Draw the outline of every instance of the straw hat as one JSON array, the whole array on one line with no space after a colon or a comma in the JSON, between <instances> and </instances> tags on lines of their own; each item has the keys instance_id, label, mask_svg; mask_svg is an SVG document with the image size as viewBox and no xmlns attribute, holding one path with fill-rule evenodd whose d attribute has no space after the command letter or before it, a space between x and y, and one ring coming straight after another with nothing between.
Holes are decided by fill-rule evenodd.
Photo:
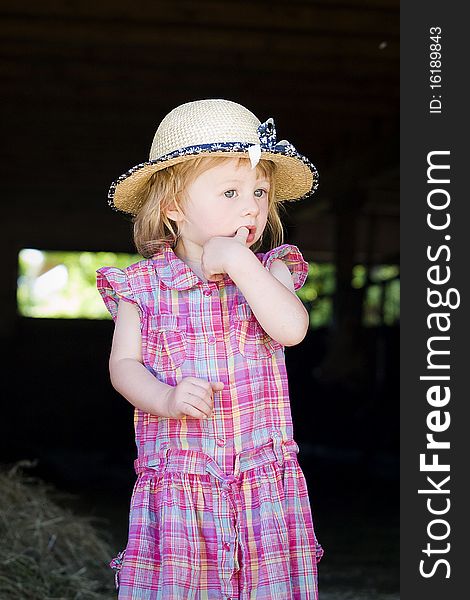
<instances>
[{"instance_id":1,"label":"straw hat","mask_svg":"<svg viewBox=\"0 0 470 600\"><path fill-rule=\"evenodd\" d=\"M149 161L137 165L122 175L111 185L108 196L108 203L115 210L128 214L136 215L145 200L145 187L150 176L155 172L175 164L205 155L228 157L238 157L244 153L250 159L253 168L260 159L268 159L276 163L275 178L276 200L281 201L291 201L304 198L312 194L318 185L318 173L314 165L305 157L298 153L294 147L286 140L276 141L276 133L273 118L261 123L254 114L241 105L231 101L220 99L209 99L186 103L175 108L162 120L155 134L150 152Z\"/></svg>"}]
</instances>

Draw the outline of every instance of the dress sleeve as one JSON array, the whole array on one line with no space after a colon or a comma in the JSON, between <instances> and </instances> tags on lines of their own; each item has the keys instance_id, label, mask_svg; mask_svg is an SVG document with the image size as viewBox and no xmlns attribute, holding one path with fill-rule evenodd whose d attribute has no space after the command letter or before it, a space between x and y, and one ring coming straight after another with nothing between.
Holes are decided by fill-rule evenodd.
<instances>
[{"instance_id":1,"label":"dress sleeve","mask_svg":"<svg viewBox=\"0 0 470 600\"><path fill-rule=\"evenodd\" d=\"M130 285L129 280L126 274L123 270L113 267L102 267L96 271L97 275L97 288L104 302L114 321L116 321L117 316L118 304L121 299L136 305L139 310L140 317L142 314L142 308L139 302L135 297Z\"/></svg>"},{"instance_id":2,"label":"dress sleeve","mask_svg":"<svg viewBox=\"0 0 470 600\"><path fill-rule=\"evenodd\" d=\"M279 259L285 262L293 278L294 288L296 290L300 289L305 283L308 273L308 264L304 259L298 248L293 245L285 244L276 248L275 248L260 256L260 259L263 265L269 270L274 260Z\"/></svg>"}]
</instances>

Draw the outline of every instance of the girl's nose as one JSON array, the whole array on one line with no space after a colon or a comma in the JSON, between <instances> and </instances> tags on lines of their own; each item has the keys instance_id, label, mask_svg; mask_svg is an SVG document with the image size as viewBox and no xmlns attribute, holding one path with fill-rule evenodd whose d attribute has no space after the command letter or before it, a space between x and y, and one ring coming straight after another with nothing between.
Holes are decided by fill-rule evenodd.
<instances>
[{"instance_id":1,"label":"girl's nose","mask_svg":"<svg viewBox=\"0 0 470 600\"><path fill-rule=\"evenodd\" d=\"M243 209L243 215L252 215L257 216L259 213L259 205L258 198L253 195L247 195L244 200Z\"/></svg>"}]
</instances>

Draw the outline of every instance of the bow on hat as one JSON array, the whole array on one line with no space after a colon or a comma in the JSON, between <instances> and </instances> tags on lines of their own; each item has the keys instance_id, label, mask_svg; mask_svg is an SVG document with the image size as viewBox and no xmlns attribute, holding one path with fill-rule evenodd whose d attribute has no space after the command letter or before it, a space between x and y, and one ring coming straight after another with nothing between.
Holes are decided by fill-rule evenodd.
<instances>
[{"instance_id":1,"label":"bow on hat","mask_svg":"<svg viewBox=\"0 0 470 600\"><path fill-rule=\"evenodd\" d=\"M286 140L276 141L276 130L273 118L269 118L268 120L258 126L257 131L259 136L260 142L249 147L248 152L251 164L251 168L254 169L260 160L262 151L286 154L296 153L295 148Z\"/></svg>"}]
</instances>

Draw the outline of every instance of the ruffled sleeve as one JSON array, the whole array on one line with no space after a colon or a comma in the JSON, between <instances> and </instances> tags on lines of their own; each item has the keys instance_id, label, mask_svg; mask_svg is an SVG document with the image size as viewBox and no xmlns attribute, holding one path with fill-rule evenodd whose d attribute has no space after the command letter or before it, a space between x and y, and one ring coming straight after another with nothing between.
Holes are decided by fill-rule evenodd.
<instances>
[{"instance_id":1,"label":"ruffled sleeve","mask_svg":"<svg viewBox=\"0 0 470 600\"><path fill-rule=\"evenodd\" d=\"M263 265L269 270L274 260L279 259L286 263L293 278L294 288L296 290L300 289L305 283L308 273L308 264L304 259L298 248L293 245L285 244L273 249L264 254L258 255Z\"/></svg>"},{"instance_id":2,"label":"ruffled sleeve","mask_svg":"<svg viewBox=\"0 0 470 600\"><path fill-rule=\"evenodd\" d=\"M128 277L123 270L113 267L102 267L96 271L97 275L97 288L104 302L114 321L116 321L119 300L122 300L136 305L139 310L140 317L142 314L142 308L139 301L135 297L130 285Z\"/></svg>"}]
</instances>

